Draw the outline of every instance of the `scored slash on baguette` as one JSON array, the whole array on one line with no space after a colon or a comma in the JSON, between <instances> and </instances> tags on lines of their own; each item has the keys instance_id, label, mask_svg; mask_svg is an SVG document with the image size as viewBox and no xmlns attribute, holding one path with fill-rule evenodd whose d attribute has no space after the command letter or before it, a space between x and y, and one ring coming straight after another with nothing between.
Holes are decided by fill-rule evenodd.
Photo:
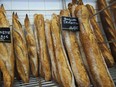
<instances>
[{"instance_id":1,"label":"scored slash on baguette","mask_svg":"<svg viewBox=\"0 0 116 87\"><path fill-rule=\"evenodd\" d=\"M116 40L116 30L112 19L111 14L109 10L110 9L107 9L105 10L101 13L100 14L101 21L103 28L104 31L106 36L107 40L110 41ZM109 43L109 44L111 51L112 54L115 61L116 63L116 42L111 42L113 43ZM106 0L97 0L98 9L100 10L106 7L107 5Z\"/></svg>"},{"instance_id":2,"label":"scored slash on baguette","mask_svg":"<svg viewBox=\"0 0 116 87\"><path fill-rule=\"evenodd\" d=\"M56 60L58 65L58 71L60 76L60 80L61 80L63 86L66 87L75 87L74 79L73 74L71 70L67 56L63 45L61 33L60 25L59 22L60 24L59 16L58 16L55 14L52 15L51 25L51 29L53 41L54 48Z\"/></svg>"},{"instance_id":3,"label":"scored slash on baguette","mask_svg":"<svg viewBox=\"0 0 116 87\"><path fill-rule=\"evenodd\" d=\"M2 43L1 41L0 46L0 50L1 48L0 53L0 68L2 73L3 73L4 87L12 87L14 79L14 59L13 46L12 31L13 30L10 30L11 34L11 43ZM10 28L10 25L8 20L7 19L5 13L6 15L6 12L4 8L3 3L0 8L0 27L3 28L5 27Z\"/></svg>"},{"instance_id":4,"label":"scored slash on baguette","mask_svg":"<svg viewBox=\"0 0 116 87\"><path fill-rule=\"evenodd\" d=\"M90 85L90 81L87 73L82 60L78 44L76 36L76 32L64 30L62 32L64 40L64 44L66 48L69 58L69 59L71 66L72 71L76 80L77 85L80 87L90 87L91 83ZM61 16L65 16L69 17L70 15L68 10L61 10L60 14Z\"/></svg>"},{"instance_id":5,"label":"scored slash on baguette","mask_svg":"<svg viewBox=\"0 0 116 87\"><path fill-rule=\"evenodd\" d=\"M58 79L59 77L58 72L57 68L58 70L57 65L56 58L54 53L53 42L51 32L51 21L47 19L46 18L45 25L45 33L46 37L47 47L49 55L51 62L51 68L52 74L52 78L58 82L59 82Z\"/></svg>"},{"instance_id":6,"label":"scored slash on baguette","mask_svg":"<svg viewBox=\"0 0 116 87\"><path fill-rule=\"evenodd\" d=\"M93 31L96 37L99 47L100 48L106 63L108 67L112 67L114 64L114 60L112 55L110 51L106 45L107 44L102 43L104 42L105 42L105 41L103 37L100 29L95 19L95 17L93 18L91 18L90 21L93 28ZM86 6L88 9L90 13L90 15L91 17L94 13L95 15L95 11L93 7L94 6L92 6L88 4Z\"/></svg>"},{"instance_id":7,"label":"scored slash on baguette","mask_svg":"<svg viewBox=\"0 0 116 87\"><path fill-rule=\"evenodd\" d=\"M24 34L21 23L19 22L18 17L19 16L15 16L17 15L13 13L12 15L13 19L12 17L13 27L13 35L14 45L14 49L16 61L16 67L19 75L23 82L28 83L29 81L29 63L27 51L26 42L24 35Z\"/></svg>"},{"instance_id":8,"label":"scored slash on baguette","mask_svg":"<svg viewBox=\"0 0 116 87\"><path fill-rule=\"evenodd\" d=\"M115 87L114 84L114 83L111 77L107 67L104 60L100 50L97 43L95 35L94 35L92 30L90 24L89 20L90 16L89 12L86 6L82 5L79 5L76 10L75 12L76 16L77 17L78 17L80 25L80 32L81 42L84 49L84 51L86 55L87 60L89 68L89 71L91 76L93 80L92 81L94 86L97 87Z\"/></svg>"},{"instance_id":9,"label":"scored slash on baguette","mask_svg":"<svg viewBox=\"0 0 116 87\"><path fill-rule=\"evenodd\" d=\"M34 33L30 24L30 21L27 14L26 15L24 22L26 35L25 34L27 44L28 54L29 59L30 63L31 71L34 76L37 77L39 73L38 70L39 72L38 68L39 70L38 65L38 61L37 52L36 43L34 35Z\"/></svg>"},{"instance_id":10,"label":"scored slash on baguette","mask_svg":"<svg viewBox=\"0 0 116 87\"><path fill-rule=\"evenodd\" d=\"M45 33L45 29L44 18L42 14L38 14L34 15L34 22L36 29L38 37L37 35L38 39L39 47L40 54L39 52L40 57L40 61L41 67L40 66L41 70L40 68L41 72L41 75L44 76L45 80L47 81L51 80L51 74L50 61L48 55L46 43Z\"/></svg>"}]
</instances>

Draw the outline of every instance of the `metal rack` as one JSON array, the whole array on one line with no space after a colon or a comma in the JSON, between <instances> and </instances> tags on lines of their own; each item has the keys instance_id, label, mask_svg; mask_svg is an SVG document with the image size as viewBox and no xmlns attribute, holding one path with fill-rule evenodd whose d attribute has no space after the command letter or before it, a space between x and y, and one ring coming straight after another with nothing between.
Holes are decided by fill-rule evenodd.
<instances>
[{"instance_id":1,"label":"metal rack","mask_svg":"<svg viewBox=\"0 0 116 87\"><path fill-rule=\"evenodd\" d=\"M112 77L116 87L116 64L113 68L109 68L110 73Z\"/></svg>"},{"instance_id":2,"label":"metal rack","mask_svg":"<svg viewBox=\"0 0 116 87\"><path fill-rule=\"evenodd\" d=\"M26 84L21 81L22 80L16 80L16 78L15 78L13 87L61 87L54 81L46 81L42 78L40 77L36 78L32 76L31 75L29 83L26 83ZM11 14L8 14L8 19L11 20L12 14L13 11L18 12L24 12L25 14L25 12L29 13L32 24L33 22L32 23L33 17L31 13L34 12L39 12L37 13L41 12L39 13L43 12L44 14L44 16L46 16L50 17L51 15L52 14L47 14L49 11L49 13L52 12L56 12L56 13L60 11L61 9L60 8L56 9L37 9L39 10L35 9L30 9L29 6L28 7L29 9L9 9L5 10L9 13L11 12ZM109 70L113 79L115 83L116 86L116 64L113 68L109 68ZM96 11L97 9L98 8L94 5L96 2L96 0L82 0L86 2L84 3L89 3L93 5L95 8ZM68 1L72 2L70 1L72 0L60 0L58 1L62 1L62 9L66 8ZM101 24L100 20L97 18L98 20L97 19L98 24ZM0 86L1 87L3 87L3 82L1 82L2 86ZM103 33L103 37L105 38L105 36L103 32L101 33ZM11 0L11 6L13 1L14 0ZM105 41L106 44L110 42L106 41ZM20 19L24 20L24 18L23 17ZM21 16L25 16L22 14L21 14ZM106 1L109 2L109 0ZM31 0L27 0L29 1ZM42 0L44 1L46 0Z\"/></svg>"},{"instance_id":3,"label":"metal rack","mask_svg":"<svg viewBox=\"0 0 116 87\"><path fill-rule=\"evenodd\" d=\"M23 83L22 80L18 80L15 78L13 87L61 87L54 81L45 81L42 77L38 77L36 78L32 76L31 75L29 83ZM3 82L3 80L0 85L0 87L4 87Z\"/></svg>"},{"instance_id":4,"label":"metal rack","mask_svg":"<svg viewBox=\"0 0 116 87\"><path fill-rule=\"evenodd\" d=\"M20 81L15 79L14 84L14 86L12 87L61 87L54 81L46 81L42 78L40 77L36 78L32 76L31 75L29 83L25 84L20 80ZM109 68L110 73L112 77L115 84L116 86L116 64L113 68ZM91 87L93 87L92 84Z\"/></svg>"},{"instance_id":5,"label":"metal rack","mask_svg":"<svg viewBox=\"0 0 116 87\"><path fill-rule=\"evenodd\" d=\"M22 80L16 80L16 78L15 78L13 87L61 87L54 81L45 81L42 77L38 77L36 78L32 76L31 75L29 83L23 83ZM112 77L115 84L116 86L116 64L113 68L109 68L110 73ZM4 87L2 83L4 82L1 82L2 86L0 87ZM91 87L93 87L92 84Z\"/></svg>"}]
</instances>

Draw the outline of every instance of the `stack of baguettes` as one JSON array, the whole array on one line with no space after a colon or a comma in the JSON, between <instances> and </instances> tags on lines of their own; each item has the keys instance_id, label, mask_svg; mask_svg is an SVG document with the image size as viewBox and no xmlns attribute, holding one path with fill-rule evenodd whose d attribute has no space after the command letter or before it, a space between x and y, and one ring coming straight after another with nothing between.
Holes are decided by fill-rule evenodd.
<instances>
[{"instance_id":1,"label":"stack of baguettes","mask_svg":"<svg viewBox=\"0 0 116 87\"><path fill-rule=\"evenodd\" d=\"M77 85L80 87L90 87L91 83L90 85L90 81L87 73L82 60L79 47L78 44L76 36L76 32L64 30L62 32L64 41L64 45L66 49L69 59L69 63L70 61L72 71L76 80ZM67 10L61 10L60 15L63 16L69 17L70 15L69 11Z\"/></svg>"},{"instance_id":2,"label":"stack of baguettes","mask_svg":"<svg viewBox=\"0 0 116 87\"><path fill-rule=\"evenodd\" d=\"M110 9L107 9L102 12L100 14L101 21L103 28L104 31L108 41L115 41L116 39L116 31L112 18L111 14L109 10ZM116 61L116 42L113 42L109 43L109 44L111 51L111 52L113 56L115 61ZM107 4L106 0L97 0L98 9L100 10L106 7L107 5Z\"/></svg>"},{"instance_id":3,"label":"stack of baguettes","mask_svg":"<svg viewBox=\"0 0 116 87\"><path fill-rule=\"evenodd\" d=\"M95 27L91 27L92 23L90 23L90 18L89 20L90 14L90 13L88 9L85 5L78 5L75 10L75 14L77 18L78 17L80 25L80 30L79 34L82 45L86 56L87 64L88 62L88 68L86 68L90 70L88 70L90 75L90 76L92 80L93 85L96 87L115 87L114 83L109 73L108 69L106 65L100 49L98 43L97 45L97 40L93 30L94 29L91 29Z\"/></svg>"},{"instance_id":4,"label":"stack of baguettes","mask_svg":"<svg viewBox=\"0 0 116 87\"><path fill-rule=\"evenodd\" d=\"M44 77L46 81L53 79L58 82L60 86L67 87L90 87L91 83L96 87L114 87L114 83L110 75L107 66L108 66L111 67L114 65L114 60L108 48L105 44L102 44L104 41L99 27L95 19L96 18L89 19L89 18L93 13L94 15L94 10L92 6L88 5L84 6L82 0L77 4L71 3L69 5L69 10L61 10L60 15L53 14L51 20L48 20L44 21L44 18L42 14L35 14L34 17L34 25L35 27L33 32L32 27L31 27L28 15L27 14L24 21L25 29L23 30L21 23L20 23L18 15L13 13L13 20L12 18L13 24L13 38L14 44L11 43L0 43L0 46L2 50L0 52L0 68L3 73L4 82L4 86L7 87L12 87L13 80L14 76L14 64L13 49L13 45L14 45L14 49L16 64L16 68L18 72L18 74L23 81L24 82L29 82L29 66L31 67L31 71L34 76L38 76L39 73L41 75L40 76ZM68 31L64 30L61 29L60 18L62 16L69 16L71 15L74 17L78 17L80 25L80 30L77 34L77 32ZM0 11L0 18L3 20L0 20L0 27L9 27L9 24L6 18L5 13L3 6L1 6ZM85 56L86 57L82 58L82 53L81 53L79 45L81 42L84 52ZM2 54L7 53L6 56ZM8 61L8 66L7 64Z\"/></svg>"},{"instance_id":5,"label":"stack of baguettes","mask_svg":"<svg viewBox=\"0 0 116 87\"><path fill-rule=\"evenodd\" d=\"M3 75L4 85L4 87L12 87L13 82L14 78L14 58L13 45L12 30L13 29L10 29L11 35L11 42L9 43L4 43L0 42L0 69ZM0 10L0 28L4 28L5 27L10 28L10 26L9 22L6 17L6 13L4 9L3 5L1 5Z\"/></svg>"},{"instance_id":6,"label":"stack of baguettes","mask_svg":"<svg viewBox=\"0 0 116 87\"><path fill-rule=\"evenodd\" d=\"M96 19L94 16L93 19L92 17L90 21L92 25L92 26L94 29L93 28L94 33L97 38L96 38L98 43L103 56L108 67L112 67L114 64L114 59L109 49L108 50L108 46L104 43L105 41L101 31L98 24L97 23ZM72 7L69 7L72 9L69 9L72 15L72 17L75 17L75 12L74 12L76 7L78 6L76 5L83 5L83 4L82 0L79 0L78 3L79 4L74 4L76 3L72 4ZM90 16L92 16L95 12L94 8L92 8L94 7L88 4L86 5L89 11ZM78 34L77 37L78 38L79 38Z\"/></svg>"},{"instance_id":7,"label":"stack of baguettes","mask_svg":"<svg viewBox=\"0 0 116 87\"><path fill-rule=\"evenodd\" d=\"M55 55L58 68L58 70L62 86L65 87L75 87L74 79L73 74L70 67L67 55L66 56L66 52L63 45L62 38L61 30L60 25L60 20L59 16L58 16L55 14L52 15L51 26L51 32L53 40L53 43Z\"/></svg>"},{"instance_id":8,"label":"stack of baguettes","mask_svg":"<svg viewBox=\"0 0 116 87\"><path fill-rule=\"evenodd\" d=\"M102 35L102 33L98 25L95 17L94 17L90 19L91 24L93 28L94 33L97 38L96 38L99 45L98 45L101 50L103 56L108 67L112 67L114 64L114 60L112 55L111 54L111 53L106 44L104 44L105 41ZM91 17L94 13L95 15L95 11L93 7L94 6L92 6L88 4L86 6L88 9L90 13L90 15Z\"/></svg>"}]
</instances>

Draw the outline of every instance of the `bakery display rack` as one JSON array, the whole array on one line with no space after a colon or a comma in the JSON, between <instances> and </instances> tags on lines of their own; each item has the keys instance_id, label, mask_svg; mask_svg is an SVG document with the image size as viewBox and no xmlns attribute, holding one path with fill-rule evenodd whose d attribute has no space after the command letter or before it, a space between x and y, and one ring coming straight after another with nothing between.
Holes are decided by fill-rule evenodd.
<instances>
[{"instance_id":1,"label":"bakery display rack","mask_svg":"<svg viewBox=\"0 0 116 87\"><path fill-rule=\"evenodd\" d=\"M30 76L30 80L29 83L24 83L20 80L18 80L15 78L13 87L60 87L56 82L52 80L53 81L45 81L42 77L38 77L36 78L32 76ZM54 12L58 13L61 9L66 8L67 4L72 1L70 0L56 0L60 3L61 1L62 5L57 9L50 9L52 10L46 9L41 9L43 10L39 9L41 10L33 9L29 8L28 10L24 9L23 10L19 9L7 9L5 10L9 13L10 12L14 12L14 11L19 13L22 12L22 15L21 15L18 15L22 17L22 20L23 18L22 16L23 16L24 16L23 11L24 13L28 12L31 20L33 19L33 16L32 11L33 13L35 12L39 12L37 13L41 12L39 13L44 12L45 14L43 15L47 18L48 18L50 17L52 13L50 14L50 12ZM109 70L115 84L116 86L116 64L113 68L109 68ZM95 4L96 4L96 0L83 0L86 5L88 3L94 6L96 11L98 11L98 10ZM101 24L101 22L99 18L99 14L97 14L97 21L100 26ZM4 4L8 2L4 2L7 0L1 0L0 3L0 4L3 3L4 3ZM3 85L3 81L0 81L0 87L4 87ZM11 20L11 14L6 14L8 15L8 19ZM111 43L109 42L105 39L106 41L105 40L106 45L108 43ZM104 31L103 33L102 31L104 38L106 38L105 33L104 35ZM10 0L11 1L11 5L12 7L12 2L15 0ZM44 0L44 6L46 1L47 3L47 0ZM29 4L29 0L27 0L28 2ZM109 0L106 1L109 2ZM33 23L33 21L30 22ZM115 39L114 42L116 42ZM93 87L92 84L91 87ZM12 28L12 23L11 26ZM32 23L31 25L33 26ZM5 7L7 7L6 5ZM47 14L48 12L49 14Z\"/></svg>"}]
</instances>

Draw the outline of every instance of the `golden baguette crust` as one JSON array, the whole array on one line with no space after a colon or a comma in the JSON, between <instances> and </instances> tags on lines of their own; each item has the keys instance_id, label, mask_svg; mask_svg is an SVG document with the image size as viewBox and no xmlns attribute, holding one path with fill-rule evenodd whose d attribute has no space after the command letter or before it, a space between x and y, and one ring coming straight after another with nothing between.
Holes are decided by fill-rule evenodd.
<instances>
[{"instance_id":1,"label":"golden baguette crust","mask_svg":"<svg viewBox=\"0 0 116 87\"><path fill-rule=\"evenodd\" d=\"M47 44L48 51L51 61L51 65L52 69L51 67L52 73L52 78L58 82L59 82L59 78L58 80L59 77L57 65L55 55L53 46L53 42L51 32L51 21L47 19L45 22L45 32Z\"/></svg>"},{"instance_id":2,"label":"golden baguette crust","mask_svg":"<svg viewBox=\"0 0 116 87\"><path fill-rule=\"evenodd\" d=\"M95 35L94 35L89 22L89 12L86 6L82 5L81 5L77 7L76 12L76 17L80 18L79 19L80 27L80 32L81 42L84 49L84 51L86 55L87 60L89 67L90 70L89 70L93 79L94 86L97 87L115 87L114 84L114 83L111 77L107 68L104 60L100 50L97 43Z\"/></svg>"},{"instance_id":3,"label":"golden baguette crust","mask_svg":"<svg viewBox=\"0 0 116 87\"><path fill-rule=\"evenodd\" d=\"M64 49L61 35L60 25L59 22L60 24L58 16L55 14L52 15L51 25L51 29L53 41L54 48L56 60L58 65L58 69L60 76L60 78L62 82L63 87L75 87L74 80L74 78L71 70L69 64L67 56Z\"/></svg>"},{"instance_id":4,"label":"golden baguette crust","mask_svg":"<svg viewBox=\"0 0 116 87\"><path fill-rule=\"evenodd\" d=\"M24 35L24 33L22 27L22 26L16 16L13 14L12 18L13 17L12 21L13 23L13 35L14 45L14 49L16 60L16 65L18 73L20 77L23 81L24 82L26 83L29 82L29 63L27 51L26 42Z\"/></svg>"},{"instance_id":5,"label":"golden baguette crust","mask_svg":"<svg viewBox=\"0 0 116 87\"><path fill-rule=\"evenodd\" d=\"M77 6L77 4L73 4L75 5L72 5L72 10L71 14L72 12L72 17L75 17L75 12L74 14L75 9Z\"/></svg>"},{"instance_id":6,"label":"golden baguette crust","mask_svg":"<svg viewBox=\"0 0 116 87\"><path fill-rule=\"evenodd\" d=\"M83 63L79 49L78 42L77 44L76 32L64 30L62 31L63 33L64 43L68 54L70 63L71 65L72 71L76 80L77 85L80 87L90 87L90 82L86 71ZM67 10L61 10L60 15L63 16L70 16L69 13L69 11Z\"/></svg>"},{"instance_id":7,"label":"golden baguette crust","mask_svg":"<svg viewBox=\"0 0 116 87\"><path fill-rule=\"evenodd\" d=\"M105 33L108 40L109 41L116 40L116 31L114 26L113 23L111 15L109 9L108 9L104 10L104 11L100 13L100 16L103 28ZM113 55L115 62L116 60L116 42L111 42L113 43L109 43L112 55ZM106 7L107 5L105 0L97 0L98 8L100 10Z\"/></svg>"},{"instance_id":8,"label":"golden baguette crust","mask_svg":"<svg viewBox=\"0 0 116 87\"><path fill-rule=\"evenodd\" d=\"M36 43L33 31L31 27L30 22L27 14L24 21L25 25L25 27L26 37L25 35L26 39L27 45L29 60L30 58L30 65L32 74L37 77L39 72L38 71L39 67L38 69L38 63L37 52Z\"/></svg>"},{"instance_id":9,"label":"golden baguette crust","mask_svg":"<svg viewBox=\"0 0 116 87\"><path fill-rule=\"evenodd\" d=\"M93 19L92 17L90 21L93 28L94 33L97 38L98 43L99 47L100 48L106 63L108 67L112 67L114 65L114 61L113 56L112 56L110 51L104 42L105 42L104 38L103 37L100 29L95 19L95 16ZM95 10L94 10L93 6L92 6L88 4L86 6L88 9L90 13L90 17L91 16L94 14L95 14Z\"/></svg>"},{"instance_id":10,"label":"golden baguette crust","mask_svg":"<svg viewBox=\"0 0 116 87\"><path fill-rule=\"evenodd\" d=\"M12 30L13 29L10 30L11 34L11 43L4 43L0 42L0 68L3 74L4 86L5 87L12 87L14 79L14 60L13 45ZM0 8L0 27L3 27L1 28L6 27L10 27L9 21L7 19L5 13L6 13L3 4Z\"/></svg>"},{"instance_id":11,"label":"golden baguette crust","mask_svg":"<svg viewBox=\"0 0 116 87\"><path fill-rule=\"evenodd\" d=\"M3 74L4 86L5 87L12 87L12 79L6 67L5 68L5 64L0 58L0 68Z\"/></svg>"},{"instance_id":12,"label":"golden baguette crust","mask_svg":"<svg viewBox=\"0 0 116 87\"><path fill-rule=\"evenodd\" d=\"M76 5L83 5L83 1L81 0L76 1L78 0L72 0L72 3L69 3L68 6L68 10L70 11L70 15L73 17L75 17L75 16L74 12L76 7L78 6Z\"/></svg>"},{"instance_id":13,"label":"golden baguette crust","mask_svg":"<svg viewBox=\"0 0 116 87\"><path fill-rule=\"evenodd\" d=\"M39 38L38 39L39 35L37 33L37 25L36 27L37 23L36 25L37 21L36 23L37 20L34 20L34 32L36 43L37 48L37 52L39 63L38 61L39 65L39 72L40 76L44 77L44 74L42 68L41 62L40 59L41 61L40 56L40 51ZM37 14L34 15L35 18L33 19L36 19Z\"/></svg>"},{"instance_id":14,"label":"golden baguette crust","mask_svg":"<svg viewBox=\"0 0 116 87\"><path fill-rule=\"evenodd\" d=\"M72 3L68 3L68 9L70 12L71 17L72 15Z\"/></svg>"},{"instance_id":15,"label":"golden baguette crust","mask_svg":"<svg viewBox=\"0 0 116 87\"><path fill-rule=\"evenodd\" d=\"M39 46L40 50L40 57L41 67L43 70L44 75L45 79L45 80L49 81L47 80L51 80L51 75L50 62L47 51L46 40L45 35L45 31L44 18L42 14L37 14L39 15L35 15L34 19L37 32L39 41L39 44L40 48Z\"/></svg>"},{"instance_id":16,"label":"golden baguette crust","mask_svg":"<svg viewBox=\"0 0 116 87\"><path fill-rule=\"evenodd\" d=\"M3 4L2 3L0 8L4 13L5 15L6 13L6 12Z\"/></svg>"}]
</instances>

